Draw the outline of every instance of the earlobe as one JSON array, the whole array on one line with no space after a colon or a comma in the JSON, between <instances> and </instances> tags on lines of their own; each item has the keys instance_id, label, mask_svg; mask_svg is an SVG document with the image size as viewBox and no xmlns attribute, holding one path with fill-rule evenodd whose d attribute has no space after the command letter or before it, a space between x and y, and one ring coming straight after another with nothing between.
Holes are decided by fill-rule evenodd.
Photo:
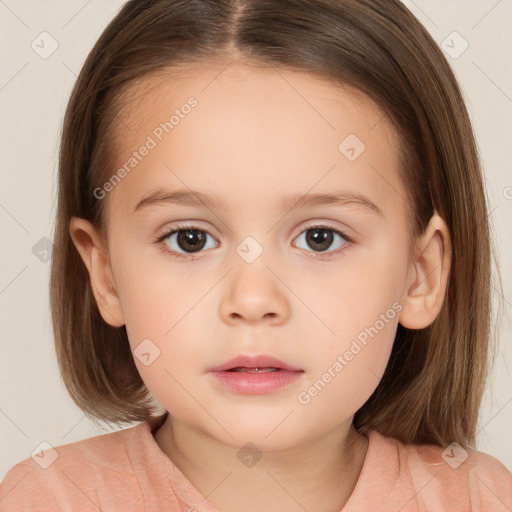
<instances>
[{"instance_id":1,"label":"earlobe","mask_svg":"<svg viewBox=\"0 0 512 512\"><path fill-rule=\"evenodd\" d=\"M435 212L419 241L410 267L403 302L403 307L399 320L404 327L411 329L419 329L426 328L434 322L440 311L445 298L450 271L452 252L449 230L444 220Z\"/></svg>"},{"instance_id":2,"label":"earlobe","mask_svg":"<svg viewBox=\"0 0 512 512\"><path fill-rule=\"evenodd\" d=\"M73 217L70 221L69 232L74 244L78 251L88 271L92 289L101 314L106 323L114 327L119 327L125 324L124 318L119 297L114 282L112 271L108 257L108 250L104 241L91 222L81 218Z\"/></svg>"}]
</instances>

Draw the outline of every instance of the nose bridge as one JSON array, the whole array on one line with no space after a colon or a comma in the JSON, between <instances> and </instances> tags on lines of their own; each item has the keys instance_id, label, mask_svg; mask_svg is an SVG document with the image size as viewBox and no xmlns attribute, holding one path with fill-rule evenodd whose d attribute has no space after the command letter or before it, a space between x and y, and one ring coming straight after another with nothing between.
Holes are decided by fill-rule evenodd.
<instances>
[{"instance_id":1,"label":"nose bridge","mask_svg":"<svg viewBox=\"0 0 512 512\"><path fill-rule=\"evenodd\" d=\"M235 252L230 265L233 269L228 278L228 283L221 300L220 314L227 320L235 318L242 318L253 322L268 317L284 319L288 314L289 306L284 287L277 276L279 271L278 257L274 259L275 251L263 245L268 243L270 236L266 236L264 241L257 241L256 236L261 240L262 236L246 235L235 248Z\"/></svg>"},{"instance_id":2,"label":"nose bridge","mask_svg":"<svg viewBox=\"0 0 512 512\"><path fill-rule=\"evenodd\" d=\"M247 235L236 247L235 251L240 258L248 265L252 265L259 260L260 265L266 258L261 258L264 252L268 252L269 247L268 238L267 236L263 241L261 235L256 235L258 239L251 235Z\"/></svg>"}]
</instances>

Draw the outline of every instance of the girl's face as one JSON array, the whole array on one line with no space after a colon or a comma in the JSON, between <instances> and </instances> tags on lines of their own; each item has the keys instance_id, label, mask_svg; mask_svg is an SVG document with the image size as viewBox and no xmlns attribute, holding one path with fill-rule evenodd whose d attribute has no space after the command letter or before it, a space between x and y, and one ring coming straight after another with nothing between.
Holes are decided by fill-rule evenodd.
<instances>
[{"instance_id":1,"label":"girl's face","mask_svg":"<svg viewBox=\"0 0 512 512\"><path fill-rule=\"evenodd\" d=\"M261 449L283 449L324 434L339 425L349 426L353 416L374 391L385 370L400 317L401 304L410 286L406 192L399 180L397 139L383 115L366 97L307 74L232 63L226 68L203 67L200 71L163 82L147 81L138 84L127 109L120 114L119 141L115 149L117 177L95 194L108 196L108 247L112 274L123 318L139 373L154 396L173 416L205 434L233 447L252 442ZM260 376L241 372L226 372L221 375L234 381L235 390L224 384L210 370L238 356L270 356L299 370L295 372L271 371ZM180 228L194 231L164 235ZM251 392L257 380L263 387Z\"/></svg>"}]
</instances>

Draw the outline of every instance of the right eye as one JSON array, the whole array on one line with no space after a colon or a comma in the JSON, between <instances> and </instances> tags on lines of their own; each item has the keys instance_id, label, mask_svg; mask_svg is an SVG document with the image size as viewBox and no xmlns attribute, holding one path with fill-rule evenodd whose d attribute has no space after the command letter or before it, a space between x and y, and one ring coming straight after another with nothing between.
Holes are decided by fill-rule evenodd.
<instances>
[{"instance_id":1,"label":"right eye","mask_svg":"<svg viewBox=\"0 0 512 512\"><path fill-rule=\"evenodd\" d=\"M201 251L204 249L212 248L212 244L208 245L208 237L214 238L209 233L195 226L179 225L159 238L159 242L163 242L166 247L166 249L177 257L185 257Z\"/></svg>"}]
</instances>

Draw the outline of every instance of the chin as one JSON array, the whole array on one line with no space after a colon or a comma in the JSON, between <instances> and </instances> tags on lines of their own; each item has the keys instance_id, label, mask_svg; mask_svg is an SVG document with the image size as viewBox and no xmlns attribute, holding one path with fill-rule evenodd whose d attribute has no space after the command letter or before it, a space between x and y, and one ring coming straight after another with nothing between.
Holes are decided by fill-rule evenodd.
<instances>
[{"instance_id":1,"label":"chin","mask_svg":"<svg viewBox=\"0 0 512 512\"><path fill-rule=\"evenodd\" d=\"M206 428L200 429L203 434L207 436L215 439L225 445L239 450L245 448L249 449L248 444L254 445L259 451L274 451L292 448L306 441L305 436L307 434L304 429L304 425L300 428L296 425L283 420L287 414L282 415L276 422L273 418L262 418L261 413L259 418L251 417L242 418L240 415L234 420L230 422L223 422L223 426L226 430L211 421Z\"/></svg>"}]
</instances>

